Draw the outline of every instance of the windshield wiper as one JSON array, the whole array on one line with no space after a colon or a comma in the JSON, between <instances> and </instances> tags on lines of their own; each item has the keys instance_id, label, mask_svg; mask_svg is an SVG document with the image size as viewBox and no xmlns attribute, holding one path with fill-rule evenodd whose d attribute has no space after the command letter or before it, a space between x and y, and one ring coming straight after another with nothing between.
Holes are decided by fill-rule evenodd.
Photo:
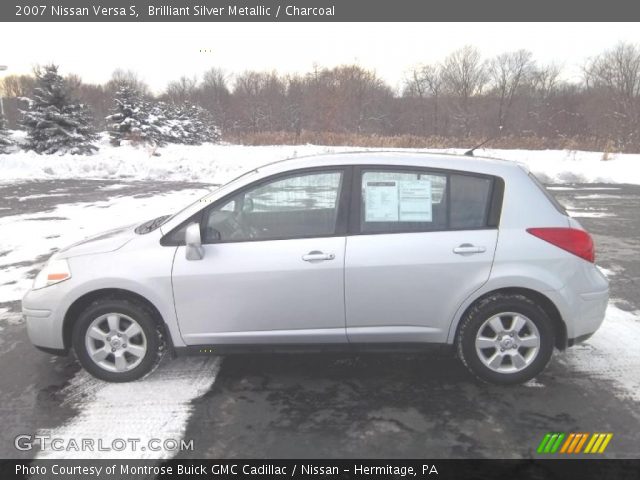
<instances>
[{"instance_id":1,"label":"windshield wiper","mask_svg":"<svg viewBox=\"0 0 640 480\"><path fill-rule=\"evenodd\" d=\"M134 229L136 234L145 234L149 233L162 225L165 221L171 217L171 215L164 215L148 221L143 223Z\"/></svg>"}]
</instances>

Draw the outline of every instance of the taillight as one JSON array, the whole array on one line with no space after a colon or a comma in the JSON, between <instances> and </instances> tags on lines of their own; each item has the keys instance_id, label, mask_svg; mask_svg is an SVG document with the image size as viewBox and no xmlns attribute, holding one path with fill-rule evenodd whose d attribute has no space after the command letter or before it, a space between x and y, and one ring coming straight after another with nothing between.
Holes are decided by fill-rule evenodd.
<instances>
[{"instance_id":1,"label":"taillight","mask_svg":"<svg viewBox=\"0 0 640 480\"><path fill-rule=\"evenodd\" d=\"M562 228L550 227L548 228L528 228L527 232L558 247L586 260L593 263L595 260L595 253L593 241L589 233L583 230L571 228Z\"/></svg>"}]
</instances>

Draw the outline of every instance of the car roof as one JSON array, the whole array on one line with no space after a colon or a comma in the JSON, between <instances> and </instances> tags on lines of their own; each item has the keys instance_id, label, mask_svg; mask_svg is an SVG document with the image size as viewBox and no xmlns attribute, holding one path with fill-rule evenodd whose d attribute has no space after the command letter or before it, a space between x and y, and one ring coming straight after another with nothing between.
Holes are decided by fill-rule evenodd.
<instances>
[{"instance_id":1,"label":"car roof","mask_svg":"<svg viewBox=\"0 0 640 480\"><path fill-rule=\"evenodd\" d=\"M516 161L486 157L468 156L450 153L439 153L420 151L359 151L312 155L280 160L259 167L255 170L263 175L307 168L327 166L370 165L381 165L423 167L499 175L506 174L514 169L528 169L523 165Z\"/></svg>"}]
</instances>

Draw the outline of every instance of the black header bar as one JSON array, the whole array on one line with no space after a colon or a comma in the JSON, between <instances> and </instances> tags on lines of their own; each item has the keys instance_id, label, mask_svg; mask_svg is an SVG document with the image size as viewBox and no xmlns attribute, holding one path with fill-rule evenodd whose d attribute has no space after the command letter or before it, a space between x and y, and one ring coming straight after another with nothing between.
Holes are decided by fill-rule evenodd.
<instances>
[{"instance_id":1,"label":"black header bar","mask_svg":"<svg viewBox=\"0 0 640 480\"><path fill-rule=\"evenodd\" d=\"M0 22L172 22L176 21L213 22L361 22L502 21L640 21L640 2L629 0L389 0L1 0L0 5Z\"/></svg>"}]
</instances>

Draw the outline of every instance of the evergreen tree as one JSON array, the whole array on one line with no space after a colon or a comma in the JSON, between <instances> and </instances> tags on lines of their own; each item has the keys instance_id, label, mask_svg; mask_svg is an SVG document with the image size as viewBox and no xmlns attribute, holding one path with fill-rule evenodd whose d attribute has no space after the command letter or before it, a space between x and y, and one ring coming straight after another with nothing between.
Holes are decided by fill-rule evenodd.
<instances>
[{"instance_id":1,"label":"evergreen tree","mask_svg":"<svg viewBox=\"0 0 640 480\"><path fill-rule=\"evenodd\" d=\"M79 154L91 154L98 148L92 143L98 138L91 126L91 118L88 110L84 105L74 103L65 80L59 75L57 66L49 65L35 70L36 83L33 98L27 98L28 108L22 111L23 116L22 123L27 132L26 142L24 148L42 154L64 153Z\"/></svg>"},{"instance_id":2,"label":"evergreen tree","mask_svg":"<svg viewBox=\"0 0 640 480\"><path fill-rule=\"evenodd\" d=\"M134 85L122 82L116 92L114 100L115 104L112 114L106 117L111 145L120 146L123 140L135 143L146 143L160 145L165 144L163 128L165 124L165 115L161 108L145 99Z\"/></svg>"},{"instance_id":3,"label":"evergreen tree","mask_svg":"<svg viewBox=\"0 0 640 480\"><path fill-rule=\"evenodd\" d=\"M0 154L8 153L9 149L13 144L13 143L6 128L6 122L4 116L0 115Z\"/></svg>"},{"instance_id":4,"label":"evergreen tree","mask_svg":"<svg viewBox=\"0 0 640 480\"><path fill-rule=\"evenodd\" d=\"M215 142L219 141L221 136L219 128L216 126L212 116L208 111L198 105L186 102L181 105L171 105L167 106L167 126L166 137L168 142L192 145L200 145L206 142Z\"/></svg>"},{"instance_id":5,"label":"evergreen tree","mask_svg":"<svg viewBox=\"0 0 640 480\"><path fill-rule=\"evenodd\" d=\"M219 142L221 138L221 132L214 119L212 114L207 110L198 105L188 105L188 111L191 118L190 129L196 139L196 144L207 143L205 142L215 143Z\"/></svg>"}]
</instances>

